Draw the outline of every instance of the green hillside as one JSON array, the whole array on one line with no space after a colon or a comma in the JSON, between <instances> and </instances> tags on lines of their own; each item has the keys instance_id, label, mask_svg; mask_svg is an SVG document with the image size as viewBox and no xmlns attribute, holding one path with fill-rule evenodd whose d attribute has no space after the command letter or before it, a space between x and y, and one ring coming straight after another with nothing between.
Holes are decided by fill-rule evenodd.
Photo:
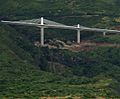
<instances>
[{"instance_id":1,"label":"green hillside","mask_svg":"<svg viewBox=\"0 0 120 99\"><path fill-rule=\"evenodd\" d=\"M42 10L45 14L45 11L48 11L50 14L53 10L55 13L53 14L58 14L62 12L57 10L59 10L66 11L64 10L72 11L74 11L70 13L90 12L90 13L94 12L94 13L96 12L97 14L97 12L106 14L111 13L116 13L112 11L120 11L119 9L115 9L119 7L119 2L120 4L119 0L111 0L107 1L103 0L85 0L87 1L81 0L65 0L67 1L61 0L62 1L56 0L30 0L32 1L25 0L27 1L23 0L19 1L20 0L1 0L0 3L1 7L0 10L1 8L1 13L4 12L2 13L6 13L8 14L12 12L12 13L16 14L16 13L18 14L19 12L24 13L23 11L31 13L40 12L42 12ZM8 13L4 11L9 11L9 13ZM66 13L68 13L67 11ZM34 11L36 12L33 12ZM119 16L119 13L118 14Z\"/></svg>"},{"instance_id":2,"label":"green hillside","mask_svg":"<svg viewBox=\"0 0 120 99\"><path fill-rule=\"evenodd\" d=\"M94 99L100 97L111 98L115 99L120 98L120 47L110 47L106 46L102 47L97 46L91 50L82 51L78 52L73 52L68 50L56 49L50 49L47 47L40 48L34 46L34 42L39 40L39 29L32 27L33 28L22 26L11 26L0 23L0 99L18 99L16 98L24 99L37 99L41 97L58 97L66 97L66 96L70 99L73 97L80 97L83 99ZM107 1L103 0L0 0L0 20L15 20L26 19L39 18L43 16L48 19L71 25L79 23L83 25L92 27L109 28L114 29L119 25L120 21L119 14L120 16L119 4L120 4L119 0L111 0ZM92 42L116 44L120 44L120 35L118 35L102 37L102 33L82 32L82 40L91 40ZM66 42L69 41L76 40L76 36L75 31L58 30L54 29L55 30L47 29L45 39L52 39L54 38L62 40Z\"/></svg>"},{"instance_id":3,"label":"green hillside","mask_svg":"<svg viewBox=\"0 0 120 99\"><path fill-rule=\"evenodd\" d=\"M0 75L0 97L1 99L8 98L8 99L15 98L23 98L21 99L28 98L28 99L37 98L43 96L69 96L69 94L71 98L72 96L85 97L99 97L97 96L106 97L113 97L117 96L117 93L113 90L119 90L111 87L110 88L111 84L118 84L117 79L115 81L111 76L109 77L104 77L104 74L100 76L100 73L93 75L97 71L93 71L93 72L90 78L89 78L88 74L84 73L83 68L87 70L86 73L88 70L81 65L82 66L71 67L71 66L70 63L71 62L63 61L58 62L62 64L59 68L64 64L63 66L67 65L70 66L70 67L63 70L66 72L60 71L58 72L60 73L54 74L50 73L41 71L39 67L37 65L33 64L34 59L33 59L32 55L24 50L27 50L19 47L23 45L19 43L19 39L18 38L23 38L24 36L17 32L12 28L5 26L1 25L0 29L1 33L0 42L0 70L1 68ZM40 50L47 54L44 56L47 61L51 61L45 56L50 54L45 52L51 52L49 53L55 52L55 54L60 55L56 53L61 53L67 57L63 57L63 59L68 59L66 60L71 61L69 58L75 57L77 58L75 53L70 52L66 51L62 51L58 52L57 50L55 51L49 50L45 48ZM119 68L116 66L111 69L117 73L120 69ZM28 43L25 38L21 40L23 41L24 39L24 45L25 43L29 44ZM56 56L57 59L62 57ZM43 63L39 63L39 65L43 65ZM78 64L73 62L73 65ZM115 76L117 78L119 78L116 74ZM84 61L84 57L80 57L83 59ZM68 62L66 63L62 63L60 62ZM117 68L119 69L116 72L116 70ZM50 60L53 57L51 56ZM79 68L79 72L77 68ZM16 37L17 39L15 40Z\"/></svg>"}]
</instances>

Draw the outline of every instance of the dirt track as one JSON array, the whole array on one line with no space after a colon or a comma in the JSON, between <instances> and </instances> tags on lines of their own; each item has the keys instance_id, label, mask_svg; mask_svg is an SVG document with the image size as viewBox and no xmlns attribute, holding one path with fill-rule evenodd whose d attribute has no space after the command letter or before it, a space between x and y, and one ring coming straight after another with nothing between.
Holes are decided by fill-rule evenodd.
<instances>
[{"instance_id":1,"label":"dirt track","mask_svg":"<svg viewBox=\"0 0 120 99\"><path fill-rule=\"evenodd\" d=\"M74 44L70 46L69 46L66 48L72 51L77 52L81 51L94 49L96 47L111 47L120 48L120 44L106 43L97 43L85 42L81 42L81 44Z\"/></svg>"}]
</instances>

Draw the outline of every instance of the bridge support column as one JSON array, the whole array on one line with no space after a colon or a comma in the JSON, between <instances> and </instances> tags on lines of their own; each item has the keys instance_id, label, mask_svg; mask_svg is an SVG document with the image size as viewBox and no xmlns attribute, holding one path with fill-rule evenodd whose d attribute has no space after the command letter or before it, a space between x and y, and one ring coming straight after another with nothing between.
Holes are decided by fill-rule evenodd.
<instances>
[{"instance_id":1,"label":"bridge support column","mask_svg":"<svg viewBox=\"0 0 120 99\"><path fill-rule=\"evenodd\" d=\"M41 46L44 46L44 27L41 27ZM44 20L42 16L41 19L41 25L44 25Z\"/></svg>"},{"instance_id":2,"label":"bridge support column","mask_svg":"<svg viewBox=\"0 0 120 99\"><path fill-rule=\"evenodd\" d=\"M103 32L103 36L106 36L106 32Z\"/></svg>"},{"instance_id":3,"label":"bridge support column","mask_svg":"<svg viewBox=\"0 0 120 99\"><path fill-rule=\"evenodd\" d=\"M77 43L80 43L81 42L80 31L81 30L77 30Z\"/></svg>"},{"instance_id":4,"label":"bridge support column","mask_svg":"<svg viewBox=\"0 0 120 99\"><path fill-rule=\"evenodd\" d=\"M80 29L78 29L77 32L77 43L80 43L81 41L81 35L80 31L81 33ZM80 25L78 23L77 28L81 28L80 27Z\"/></svg>"},{"instance_id":5,"label":"bridge support column","mask_svg":"<svg viewBox=\"0 0 120 99\"><path fill-rule=\"evenodd\" d=\"M41 46L44 46L44 28L41 28Z\"/></svg>"}]
</instances>

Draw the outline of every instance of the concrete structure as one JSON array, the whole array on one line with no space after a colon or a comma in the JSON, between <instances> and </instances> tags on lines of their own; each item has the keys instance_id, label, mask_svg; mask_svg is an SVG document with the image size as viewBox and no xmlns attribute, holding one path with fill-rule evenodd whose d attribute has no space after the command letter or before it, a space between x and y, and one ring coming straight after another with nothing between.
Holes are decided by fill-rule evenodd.
<instances>
[{"instance_id":1,"label":"concrete structure","mask_svg":"<svg viewBox=\"0 0 120 99\"><path fill-rule=\"evenodd\" d=\"M64 29L68 29L77 31L77 43L80 43L81 41L81 33L80 35L81 31L91 31L102 32L105 37L106 33L120 33L120 31L116 30L103 29L93 28L86 27L82 26L79 24L76 26L70 26L59 23L45 19L44 20L42 16L40 19L25 20L15 21L0 21L3 23L16 25L20 25L33 26L37 27L41 29L41 41L40 39L41 43L41 46L44 46L44 29L47 28L55 28Z\"/></svg>"},{"instance_id":2,"label":"concrete structure","mask_svg":"<svg viewBox=\"0 0 120 99\"><path fill-rule=\"evenodd\" d=\"M79 30L80 26L78 23L77 28L78 28L77 33L77 43L80 43L81 39L81 38L80 35L81 37L80 32L80 28Z\"/></svg>"},{"instance_id":3,"label":"concrete structure","mask_svg":"<svg viewBox=\"0 0 120 99\"><path fill-rule=\"evenodd\" d=\"M106 36L106 32L103 32L103 36Z\"/></svg>"},{"instance_id":4,"label":"concrete structure","mask_svg":"<svg viewBox=\"0 0 120 99\"><path fill-rule=\"evenodd\" d=\"M41 26L43 25L43 27L41 27L41 41L41 46L44 46L44 21L42 16L41 18Z\"/></svg>"}]
</instances>

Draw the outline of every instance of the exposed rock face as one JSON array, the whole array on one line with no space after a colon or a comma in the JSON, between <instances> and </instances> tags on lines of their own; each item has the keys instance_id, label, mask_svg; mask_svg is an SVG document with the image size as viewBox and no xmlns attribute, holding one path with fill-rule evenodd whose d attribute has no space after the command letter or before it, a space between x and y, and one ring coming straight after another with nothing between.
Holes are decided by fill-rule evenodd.
<instances>
[{"instance_id":1,"label":"exposed rock face","mask_svg":"<svg viewBox=\"0 0 120 99\"><path fill-rule=\"evenodd\" d=\"M63 41L57 40L48 40L47 43L48 46L51 47L58 48L62 48L66 45Z\"/></svg>"},{"instance_id":2,"label":"exposed rock face","mask_svg":"<svg viewBox=\"0 0 120 99\"><path fill-rule=\"evenodd\" d=\"M65 72L66 68L65 70L66 66L65 65L55 62L48 62L49 65L48 68L51 72L57 73L61 73L60 74Z\"/></svg>"}]
</instances>

